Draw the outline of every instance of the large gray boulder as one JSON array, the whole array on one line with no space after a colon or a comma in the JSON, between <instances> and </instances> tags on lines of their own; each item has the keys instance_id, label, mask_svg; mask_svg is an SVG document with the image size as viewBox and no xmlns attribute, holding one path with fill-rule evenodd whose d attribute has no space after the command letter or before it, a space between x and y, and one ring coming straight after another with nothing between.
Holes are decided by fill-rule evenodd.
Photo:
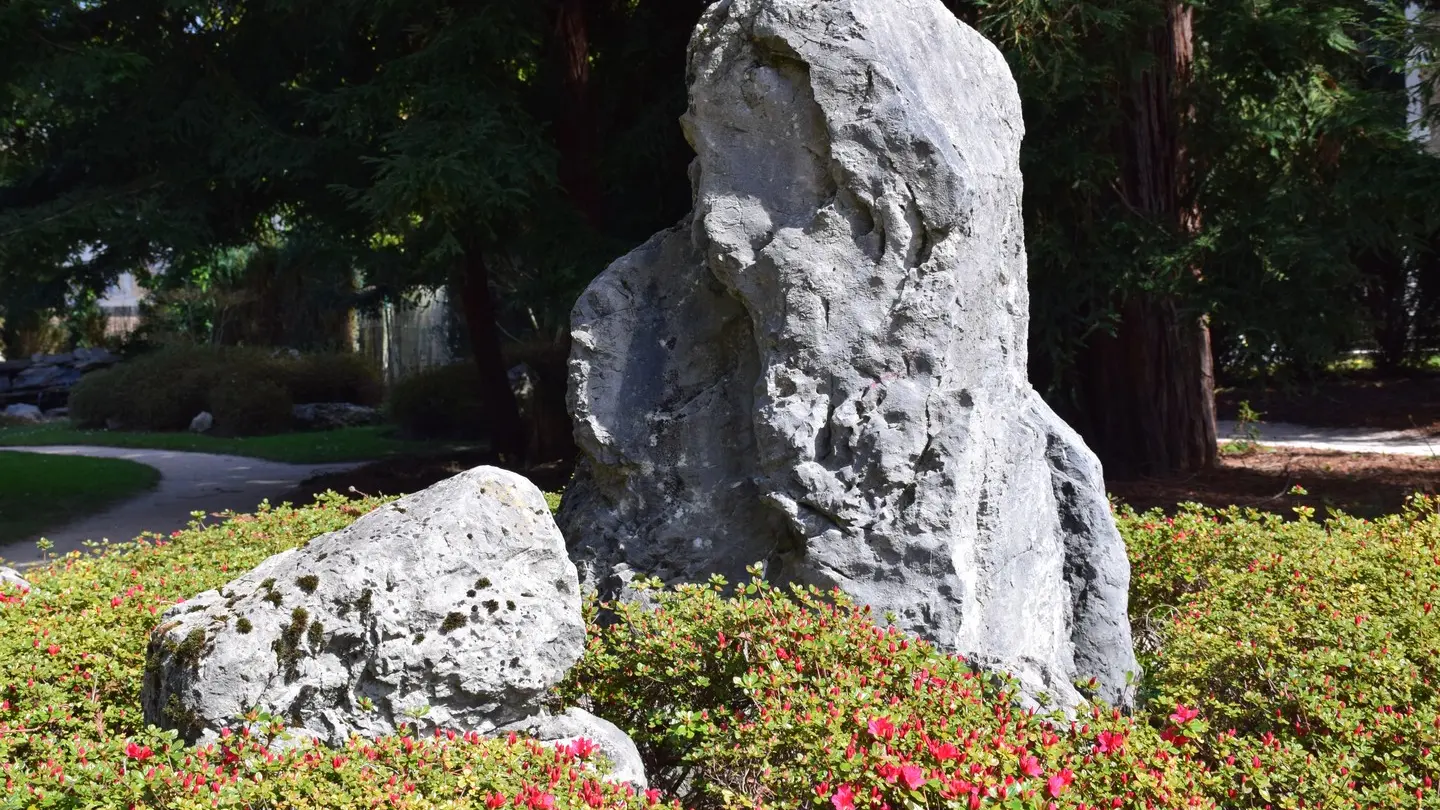
<instances>
[{"instance_id":1,"label":"large gray boulder","mask_svg":"<svg viewBox=\"0 0 1440 810\"><path fill-rule=\"evenodd\" d=\"M693 214L610 266L579 299L572 317L571 405L583 458L559 517L585 584L613 597L638 573L691 582L717 572L738 580L749 563L764 562L771 577L839 587L905 629L1021 677L1027 692L1070 708L1082 699L1072 683L1095 678L1099 697L1126 702L1126 674L1137 672L1127 616L1128 563L1108 508L1099 462L1029 386L1026 376L1028 303L1018 155L1023 129L1017 88L999 51L932 0L723 0L708 9L690 44L690 108L682 123L695 152Z\"/></svg>"},{"instance_id":2,"label":"large gray boulder","mask_svg":"<svg viewBox=\"0 0 1440 810\"><path fill-rule=\"evenodd\" d=\"M524 477L482 466L379 509L346 528L270 558L247 575L168 610L152 637L142 699L146 721L178 729L187 740L202 739L239 722L252 707L259 707L313 736L340 745L353 733L371 736L393 733L400 724L483 732L536 715L545 692L561 679L583 652L585 634L577 575L540 491Z\"/></svg>"}]
</instances>

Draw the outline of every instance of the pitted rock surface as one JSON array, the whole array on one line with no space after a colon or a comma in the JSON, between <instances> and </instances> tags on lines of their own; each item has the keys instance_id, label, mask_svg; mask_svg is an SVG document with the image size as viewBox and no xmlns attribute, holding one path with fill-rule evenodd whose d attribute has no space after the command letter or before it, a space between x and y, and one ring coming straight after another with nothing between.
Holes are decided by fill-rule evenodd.
<instances>
[{"instance_id":1,"label":"pitted rock surface","mask_svg":"<svg viewBox=\"0 0 1440 810\"><path fill-rule=\"evenodd\" d=\"M482 466L378 509L345 528L268 559L251 572L217 590L206 592L167 611L152 638L142 699L147 721L179 730L188 741L207 737L233 724L257 706L320 739L340 745L353 733L375 736L393 733L400 723L486 733L538 713L541 696L580 658L585 636L577 577L541 492L524 477Z\"/></svg>"},{"instance_id":2,"label":"pitted rock surface","mask_svg":"<svg viewBox=\"0 0 1440 810\"><path fill-rule=\"evenodd\" d=\"M691 170L695 201L690 217L613 264L585 291L572 316L571 405L583 458L559 516L586 585L616 596L636 573L689 582L717 572L741 580L745 566L762 561L770 576L838 586L906 629L1021 677L1028 693L1071 707L1082 699L1073 682L1095 678L1102 698L1126 702L1126 672L1137 672L1126 611L1129 568L1108 508L1098 460L1030 387L1026 378L1028 302L1018 157L1023 127L1017 88L999 51L932 0L721 0L706 12L691 43L685 131L698 156Z\"/></svg>"}]
</instances>

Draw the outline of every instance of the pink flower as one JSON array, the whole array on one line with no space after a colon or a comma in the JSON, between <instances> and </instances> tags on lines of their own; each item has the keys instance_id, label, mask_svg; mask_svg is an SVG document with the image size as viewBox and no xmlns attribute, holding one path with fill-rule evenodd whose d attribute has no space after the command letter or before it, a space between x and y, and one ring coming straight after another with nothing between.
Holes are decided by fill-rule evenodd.
<instances>
[{"instance_id":1,"label":"pink flower","mask_svg":"<svg viewBox=\"0 0 1440 810\"><path fill-rule=\"evenodd\" d=\"M854 810L854 790L849 784L844 784L839 787L831 798L831 802L836 810Z\"/></svg>"},{"instance_id":2,"label":"pink flower","mask_svg":"<svg viewBox=\"0 0 1440 810\"><path fill-rule=\"evenodd\" d=\"M1187 707L1182 704L1177 704L1175 712L1168 718L1177 725L1182 725L1196 718L1199 714L1199 710L1195 708L1191 708Z\"/></svg>"},{"instance_id":3,"label":"pink flower","mask_svg":"<svg viewBox=\"0 0 1440 810\"><path fill-rule=\"evenodd\" d=\"M1032 777L1042 775L1043 769L1037 757L1030 755L1025 755L1020 758L1020 768L1022 773L1026 776Z\"/></svg>"},{"instance_id":4,"label":"pink flower","mask_svg":"<svg viewBox=\"0 0 1440 810\"><path fill-rule=\"evenodd\" d=\"M645 798L648 804L654 805L659 803L661 796L659 789L650 788L645 790L644 793Z\"/></svg>"},{"instance_id":5,"label":"pink flower","mask_svg":"<svg viewBox=\"0 0 1440 810\"><path fill-rule=\"evenodd\" d=\"M1105 730L1099 733L1097 738L1096 749L1100 754L1108 754L1117 752L1123 747L1126 737L1124 733Z\"/></svg>"},{"instance_id":6,"label":"pink flower","mask_svg":"<svg viewBox=\"0 0 1440 810\"><path fill-rule=\"evenodd\" d=\"M1073 772L1068 769L1062 769L1060 772L1050 777L1047 781L1047 791L1052 798L1057 798L1073 781L1074 776Z\"/></svg>"},{"instance_id":7,"label":"pink flower","mask_svg":"<svg viewBox=\"0 0 1440 810\"><path fill-rule=\"evenodd\" d=\"M902 767L900 771L901 778L910 789L914 790L925 784L927 780L923 769L916 765L910 764Z\"/></svg>"},{"instance_id":8,"label":"pink flower","mask_svg":"<svg viewBox=\"0 0 1440 810\"><path fill-rule=\"evenodd\" d=\"M882 717L868 720L868 729L871 735L879 739L889 739L893 737L895 732L895 728L892 722L888 718Z\"/></svg>"}]
</instances>

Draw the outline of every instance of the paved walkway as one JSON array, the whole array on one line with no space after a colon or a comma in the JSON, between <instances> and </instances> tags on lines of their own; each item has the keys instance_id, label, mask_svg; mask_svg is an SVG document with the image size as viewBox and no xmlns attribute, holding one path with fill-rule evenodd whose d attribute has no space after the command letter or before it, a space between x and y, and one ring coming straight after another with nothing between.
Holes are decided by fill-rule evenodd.
<instances>
[{"instance_id":1,"label":"paved walkway","mask_svg":"<svg viewBox=\"0 0 1440 810\"><path fill-rule=\"evenodd\" d=\"M84 540L128 541L145 532L167 533L187 526L192 511L217 512L228 509L250 512L264 499L279 497L312 476L357 468L365 462L318 465L295 465L235 456L123 448L64 446L0 448L0 452L20 452L122 459L143 463L158 470L162 476L157 488L103 512L83 518L44 534L55 545L50 553L59 555L84 548ZM0 557L14 565L34 564L42 558L33 540L0 546Z\"/></svg>"},{"instance_id":2,"label":"paved walkway","mask_svg":"<svg viewBox=\"0 0 1440 810\"><path fill-rule=\"evenodd\" d=\"M1284 423L1261 422L1257 425L1259 433L1259 443L1263 445L1359 453L1378 453L1440 457L1440 438L1426 436L1421 432L1412 430L1392 431L1358 428L1317 428ZM1235 422L1222 421L1216 426L1221 442L1234 441L1237 434Z\"/></svg>"}]
</instances>

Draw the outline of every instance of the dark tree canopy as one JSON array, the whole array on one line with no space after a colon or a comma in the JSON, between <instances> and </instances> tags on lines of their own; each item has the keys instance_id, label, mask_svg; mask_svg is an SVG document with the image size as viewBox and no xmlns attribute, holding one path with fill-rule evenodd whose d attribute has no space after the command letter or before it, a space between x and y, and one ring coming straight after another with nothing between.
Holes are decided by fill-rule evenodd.
<instances>
[{"instance_id":1,"label":"dark tree canopy","mask_svg":"<svg viewBox=\"0 0 1440 810\"><path fill-rule=\"evenodd\" d=\"M499 446L519 455L519 424L503 373L497 324L560 335L572 298L605 263L688 209L687 149L676 121L685 108L685 49L703 0L11 0L0 7L0 310L10 322L103 287L120 272L153 266L202 267L225 249L303 242L309 261L277 264L300 273L362 273L373 295L444 283L461 295ZM1440 168L1407 137L1404 64L1435 30L1427 14L1407 19L1404 3L1181 2L1177 0L947 0L954 13L991 37L1010 58L1026 105L1026 214L1032 285L1032 377L1115 468L1159 473L1204 465L1210 456L1207 340L1223 373L1312 371L1350 346L1373 341L1385 362L1401 363L1435 339L1440 305Z\"/></svg>"}]
</instances>

